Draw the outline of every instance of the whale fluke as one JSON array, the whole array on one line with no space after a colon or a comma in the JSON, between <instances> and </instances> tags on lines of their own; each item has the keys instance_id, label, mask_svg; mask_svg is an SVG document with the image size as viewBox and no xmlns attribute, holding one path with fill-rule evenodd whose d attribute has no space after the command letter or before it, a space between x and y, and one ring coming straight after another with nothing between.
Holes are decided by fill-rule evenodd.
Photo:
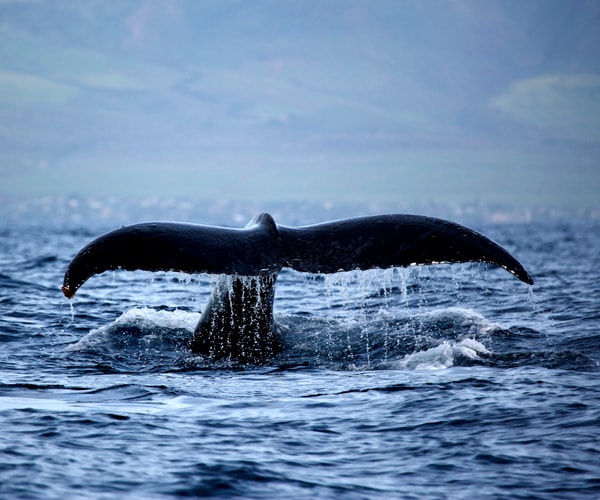
<instances>
[{"instance_id":1,"label":"whale fluke","mask_svg":"<svg viewBox=\"0 0 600 500\"><path fill-rule=\"evenodd\" d=\"M533 284L532 278L521 264L501 246L482 234L451 221L422 216L398 214L371 216L335 221L296 228L278 227L284 245L281 253L285 255L285 265L299 271L313 273L332 273L343 271L447 263L482 262L498 265L526 283Z\"/></svg>"},{"instance_id":2,"label":"whale fluke","mask_svg":"<svg viewBox=\"0 0 600 500\"><path fill-rule=\"evenodd\" d=\"M361 217L298 227L278 226L268 213L255 216L244 229L169 222L143 223L117 229L95 239L78 252L66 270L62 290L69 299L93 275L116 269L222 274L194 334L192 349L215 358L229 357L244 361L257 362L271 357L277 351L272 311L275 284L278 273L284 267L307 273L322 273L444 263L485 262L503 268L525 283L533 285L533 279L521 264L504 248L479 232L453 222L424 216L399 214Z\"/></svg>"},{"instance_id":3,"label":"whale fluke","mask_svg":"<svg viewBox=\"0 0 600 500\"><path fill-rule=\"evenodd\" d=\"M178 271L193 274L203 273L241 275L258 275L279 271L281 267L276 245L277 237L277 227L269 214L261 214L249 222L245 229L229 228L183 223L163 222L141 223L116 229L95 239L78 252L69 265L65 274L62 289L66 297L72 297L81 285L92 276L110 270Z\"/></svg>"}]
</instances>

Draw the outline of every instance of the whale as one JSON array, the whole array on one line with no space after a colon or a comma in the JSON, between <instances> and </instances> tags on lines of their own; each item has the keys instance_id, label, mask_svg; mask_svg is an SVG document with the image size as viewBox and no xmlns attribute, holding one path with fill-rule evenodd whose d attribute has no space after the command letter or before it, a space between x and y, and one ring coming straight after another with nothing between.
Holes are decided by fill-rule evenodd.
<instances>
[{"instance_id":1,"label":"whale","mask_svg":"<svg viewBox=\"0 0 600 500\"><path fill-rule=\"evenodd\" d=\"M487 263L502 268L524 283L532 285L534 280L521 263L499 244L478 231L452 221L420 215L390 214L358 217L295 227L280 225L267 212L256 215L243 229L176 222L147 222L122 227L101 235L82 248L72 259L65 272L62 287L63 294L70 299L90 277L111 270L174 271L193 274L207 273L220 275L201 315L190 342L191 351L214 360L226 360L257 364L265 363L280 352L282 343L273 316L276 279L281 270L286 267L304 273L323 274L357 270L471 262Z\"/></svg>"}]
</instances>

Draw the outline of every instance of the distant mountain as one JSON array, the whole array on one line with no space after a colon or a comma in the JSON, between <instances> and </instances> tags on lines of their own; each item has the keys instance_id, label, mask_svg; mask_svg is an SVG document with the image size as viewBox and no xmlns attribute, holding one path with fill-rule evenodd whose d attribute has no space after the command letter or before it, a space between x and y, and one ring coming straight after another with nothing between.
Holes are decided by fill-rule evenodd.
<instances>
[{"instance_id":1,"label":"distant mountain","mask_svg":"<svg viewBox=\"0 0 600 500\"><path fill-rule=\"evenodd\" d=\"M404 164L419 164L428 173L442 158L451 167L499 155L498 162L520 162L524 165L554 164L572 156L574 151L597 159L600 148L600 3L593 0L475 1L393 1L330 0L323 2L155 0L3 1L0 9L0 175L13 179L28 171L46 170L47 183L101 169L112 179L121 168L163 173L160 182L169 183L169 171L176 165L184 177L200 170L206 180L218 164L223 170L222 190L240 164L249 172L289 167L321 170L323 154L332 170L359 161L386 169L401 157ZM302 182L303 172L289 173L295 182Z\"/></svg>"}]
</instances>

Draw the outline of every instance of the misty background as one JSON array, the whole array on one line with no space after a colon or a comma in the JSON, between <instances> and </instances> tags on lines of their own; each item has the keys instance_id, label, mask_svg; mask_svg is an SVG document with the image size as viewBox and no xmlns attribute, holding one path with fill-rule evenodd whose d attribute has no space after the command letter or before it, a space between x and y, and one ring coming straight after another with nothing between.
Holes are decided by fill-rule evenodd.
<instances>
[{"instance_id":1,"label":"misty background","mask_svg":"<svg viewBox=\"0 0 600 500\"><path fill-rule=\"evenodd\" d=\"M260 204L280 201L446 203L499 203L600 209L600 2L596 0L451 0L325 0L321 1L239 0L86 0L2 0L0 6L0 200L46 196L178 197L199 200L230 200Z\"/></svg>"}]
</instances>

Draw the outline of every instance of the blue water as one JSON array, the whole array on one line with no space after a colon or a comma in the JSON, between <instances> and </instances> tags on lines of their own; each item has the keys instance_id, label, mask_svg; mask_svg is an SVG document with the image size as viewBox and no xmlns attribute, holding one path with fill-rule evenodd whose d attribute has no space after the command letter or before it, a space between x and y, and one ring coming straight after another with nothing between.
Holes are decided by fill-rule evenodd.
<instances>
[{"instance_id":1,"label":"blue water","mask_svg":"<svg viewBox=\"0 0 600 500\"><path fill-rule=\"evenodd\" d=\"M13 210L0 226L0 498L169 498L180 497L276 498L597 498L600 494L600 220L589 216L567 216L545 211L531 217L458 213L454 219L484 232L507 247L528 269L537 283L530 288L502 270L471 264L314 276L284 270L277 283L275 314L283 335L285 351L265 367L210 362L185 348L215 278L172 273L112 272L91 278L70 303L60 293L63 272L76 251L97 235L124 222L138 222L145 213L95 202L87 212L74 200L49 213ZM254 207L221 207L190 218L189 205L158 206L151 217L243 225ZM331 219L332 209L278 206L276 220L288 224Z\"/></svg>"}]
</instances>

